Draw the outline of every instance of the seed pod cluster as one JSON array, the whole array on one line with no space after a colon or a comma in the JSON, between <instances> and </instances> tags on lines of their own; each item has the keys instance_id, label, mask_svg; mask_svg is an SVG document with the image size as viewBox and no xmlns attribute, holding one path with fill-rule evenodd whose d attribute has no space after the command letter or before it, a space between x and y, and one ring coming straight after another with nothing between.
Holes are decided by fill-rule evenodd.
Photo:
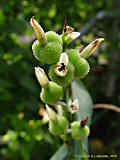
<instances>
[{"instance_id":1,"label":"seed pod cluster","mask_svg":"<svg viewBox=\"0 0 120 160\"><path fill-rule=\"evenodd\" d=\"M68 40L69 42L71 41L80 35L80 33L78 32L74 32L74 30L72 27L68 26L65 25L64 28L62 35L58 35L58 34L52 31L49 31L45 33L41 26L38 23L34 18L33 16L31 19L31 24L35 32L37 39L33 44L32 46L33 54L38 61L44 62L51 65L49 72L49 78L53 81L59 85L64 86L62 87L69 85L71 81L72 81L74 77L77 78L81 79L85 77L88 73L90 69L90 67L88 61L85 59L87 58L94 52L97 47L103 40L103 38L96 39L96 40L91 43L80 52L76 49L70 49L66 52L67 56L62 56L66 58L61 58L63 53L63 48L64 44L63 43L67 44ZM66 63L67 60L65 60L68 55L68 62ZM65 40L66 38L66 42Z\"/></svg>"},{"instance_id":2,"label":"seed pod cluster","mask_svg":"<svg viewBox=\"0 0 120 160\"><path fill-rule=\"evenodd\" d=\"M33 41L32 49L34 57L41 62L44 62L50 65L49 71L47 76L43 69L39 67L35 67L35 74L39 83L41 86L41 90L40 97L43 103L45 103L46 109L43 106L40 113L43 117L43 123L48 123L50 133L56 136L58 136L65 141L69 141L69 138L80 140L84 139L89 136L90 130L86 123L88 119L88 116L84 117L81 122L73 121L72 117L79 109L79 104L76 99L73 104L71 101L73 101L69 98L70 102L67 107L63 109L63 106L66 106L66 103L59 101L64 99L64 92L63 87L67 86L71 83L74 78L78 78L81 79L85 77L88 73L90 68L88 61L86 59L95 51L98 46L103 40L103 38L98 39L89 44L87 47L78 49L70 49L64 52L63 53L63 48L74 39L78 37L81 34L77 32L73 32L73 28L65 25L62 35L58 35L58 34L52 31L45 32L35 19L32 16L31 20L31 24L34 30L37 40ZM50 107L47 105L52 105ZM51 107L56 107L54 109Z\"/></svg>"}]
</instances>

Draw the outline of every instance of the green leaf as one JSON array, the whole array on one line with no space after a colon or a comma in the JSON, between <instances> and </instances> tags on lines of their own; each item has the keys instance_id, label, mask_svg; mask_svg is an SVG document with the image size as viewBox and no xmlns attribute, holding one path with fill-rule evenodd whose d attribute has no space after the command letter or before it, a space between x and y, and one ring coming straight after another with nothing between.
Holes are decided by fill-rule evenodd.
<instances>
[{"instance_id":1,"label":"green leaf","mask_svg":"<svg viewBox=\"0 0 120 160\"><path fill-rule=\"evenodd\" d=\"M68 150L68 148L66 144L63 144L54 155L50 160L67 160Z\"/></svg>"},{"instance_id":2,"label":"green leaf","mask_svg":"<svg viewBox=\"0 0 120 160\"><path fill-rule=\"evenodd\" d=\"M83 117L87 115L90 115L90 117L87 124L90 125L91 121L92 111L93 105L92 100L88 92L85 88L82 82L80 81L81 82L75 81L73 81L71 86L72 88L72 94L73 100L78 99L79 106L79 110L80 111L76 112L75 116L75 120L79 121L82 120ZM88 150L88 138L84 139L86 140L78 141L74 141L74 145L73 147L74 151L73 151L74 153L73 158L74 156L74 160L87 160L88 154L87 156Z\"/></svg>"},{"instance_id":3,"label":"green leaf","mask_svg":"<svg viewBox=\"0 0 120 160\"><path fill-rule=\"evenodd\" d=\"M72 84L72 94L73 100L78 99L79 106L79 110L75 115L75 119L79 121L82 120L83 117L87 115L90 115L90 117L88 121L88 125L92 124L91 123L91 118L93 110L92 111L93 105L92 100L88 92L81 81L80 82L76 81L73 81Z\"/></svg>"}]
</instances>

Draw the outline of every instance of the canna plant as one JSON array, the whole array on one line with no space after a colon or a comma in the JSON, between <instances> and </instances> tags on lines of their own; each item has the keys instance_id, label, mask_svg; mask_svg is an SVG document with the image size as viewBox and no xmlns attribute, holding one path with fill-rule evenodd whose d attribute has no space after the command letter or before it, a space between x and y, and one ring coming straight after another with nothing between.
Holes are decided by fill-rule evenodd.
<instances>
[{"instance_id":1,"label":"canna plant","mask_svg":"<svg viewBox=\"0 0 120 160\"><path fill-rule=\"evenodd\" d=\"M35 73L36 77L42 88L40 95L40 97L45 107L40 109L43 117L43 124L48 123L48 129L51 134L60 138L63 142L63 144L53 156L50 160L69 160L73 159L78 160L84 160L88 159L88 149L87 145L88 141L88 137L90 133L90 127L92 112L92 101L87 91L81 81L81 79L85 77L88 73L90 69L89 62L88 64L87 58L89 58L99 45L104 39L102 38L97 39L91 43L86 47L80 51L78 48L66 49L68 44L73 40L81 34L78 32L74 32L73 28L69 26L64 26L63 34L59 35L52 31L45 32L33 16L30 21L35 33L37 40L33 41L32 49L34 57L41 62L43 62L50 65L49 70L47 75L41 67L35 67Z\"/></svg>"}]
</instances>

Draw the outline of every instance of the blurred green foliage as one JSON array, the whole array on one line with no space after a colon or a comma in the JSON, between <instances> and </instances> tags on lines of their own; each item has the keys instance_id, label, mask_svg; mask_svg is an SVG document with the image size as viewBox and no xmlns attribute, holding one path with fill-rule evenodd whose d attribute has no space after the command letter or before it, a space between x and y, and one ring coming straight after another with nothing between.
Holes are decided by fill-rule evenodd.
<instances>
[{"instance_id":1,"label":"blurred green foliage","mask_svg":"<svg viewBox=\"0 0 120 160\"><path fill-rule=\"evenodd\" d=\"M120 9L119 0L98 0L100 1L92 0L56 1L38 0L35 1L31 0L1 0L0 3L0 136L0 160L30 160L35 159L48 160L50 156L54 153L61 143L58 139L49 134L47 130L47 126L41 126L39 113L39 110L41 103L39 96L40 92L40 87L34 75L34 66L41 66L44 64L41 64L32 57L31 45L35 37L32 29L29 23L31 17L34 15L45 31L54 30L61 34L64 23L64 16L67 15L68 25L73 26L75 30L79 30L83 27L85 23L92 19L99 11L109 11L111 12L117 9ZM89 33L82 37L81 44L87 44L96 38L101 37L105 37L105 42L99 49L99 54L97 53L89 59L91 66L91 71L84 81L95 103L113 103L119 106L120 102L120 87L119 83L120 77L120 40L120 17L115 19L103 19L96 23ZM114 112L100 110L95 112L93 119L92 132L91 139L97 138L102 147L98 147L101 153L109 152L110 153L117 153L120 147L120 142L118 143L120 128L118 128L120 120L120 115ZM90 141L91 153L95 151L96 142ZM77 40L76 44L79 45L81 41ZM114 129L114 134L110 133ZM114 143L110 140L114 138Z\"/></svg>"}]
</instances>

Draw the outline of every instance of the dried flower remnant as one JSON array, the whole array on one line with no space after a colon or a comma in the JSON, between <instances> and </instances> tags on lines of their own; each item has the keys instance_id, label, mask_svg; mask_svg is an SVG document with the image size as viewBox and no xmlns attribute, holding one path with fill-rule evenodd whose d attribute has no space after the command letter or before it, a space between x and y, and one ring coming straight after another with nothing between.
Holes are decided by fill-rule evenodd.
<instances>
[{"instance_id":1,"label":"dried flower remnant","mask_svg":"<svg viewBox=\"0 0 120 160\"><path fill-rule=\"evenodd\" d=\"M72 103L69 108L71 113L73 114L77 112L79 110L79 106L78 99L75 99Z\"/></svg>"},{"instance_id":2,"label":"dried flower remnant","mask_svg":"<svg viewBox=\"0 0 120 160\"><path fill-rule=\"evenodd\" d=\"M80 36L80 33L78 32L74 32L74 28L70 26L67 26L66 17L64 20L64 26L63 30L62 37L64 43L68 44L73 40Z\"/></svg>"},{"instance_id":3,"label":"dried flower remnant","mask_svg":"<svg viewBox=\"0 0 120 160\"><path fill-rule=\"evenodd\" d=\"M48 79L43 69L39 67L35 67L35 74L37 78L38 81L42 87L47 88L49 83Z\"/></svg>"},{"instance_id":4,"label":"dried flower remnant","mask_svg":"<svg viewBox=\"0 0 120 160\"><path fill-rule=\"evenodd\" d=\"M41 44L46 44L47 43L47 39L46 39L44 31L37 21L33 18L35 17L32 17L30 21L30 23L32 26L35 32L36 36L38 40L38 42L39 40Z\"/></svg>"},{"instance_id":5,"label":"dried flower remnant","mask_svg":"<svg viewBox=\"0 0 120 160\"><path fill-rule=\"evenodd\" d=\"M79 121L75 121L71 123L71 132L73 139L77 139L82 140L89 136L90 132L90 130L88 126L86 125L83 127L80 126L80 122Z\"/></svg>"},{"instance_id":6,"label":"dried flower remnant","mask_svg":"<svg viewBox=\"0 0 120 160\"><path fill-rule=\"evenodd\" d=\"M80 54L83 50L84 48L84 45L80 45L79 49L78 47L77 49Z\"/></svg>"},{"instance_id":7,"label":"dried flower remnant","mask_svg":"<svg viewBox=\"0 0 120 160\"><path fill-rule=\"evenodd\" d=\"M41 107L39 111L39 115L43 117L42 122L44 124L48 122L49 120L48 114L46 110L44 109L46 108Z\"/></svg>"},{"instance_id":8,"label":"dried flower remnant","mask_svg":"<svg viewBox=\"0 0 120 160\"><path fill-rule=\"evenodd\" d=\"M91 55L97 48L102 41L104 41L104 38L100 38L98 39L97 39L89 44L89 45L82 50L82 52L80 52L80 56L84 58L88 58L90 55L91 57Z\"/></svg>"},{"instance_id":9,"label":"dried flower remnant","mask_svg":"<svg viewBox=\"0 0 120 160\"><path fill-rule=\"evenodd\" d=\"M66 53L62 53L60 57L59 62L55 65L54 70L57 75L63 77L61 76L65 76L67 73L67 66L69 62L68 57Z\"/></svg>"},{"instance_id":10,"label":"dried flower remnant","mask_svg":"<svg viewBox=\"0 0 120 160\"><path fill-rule=\"evenodd\" d=\"M63 49L63 44L61 36L56 33L52 31L49 31L45 33L44 32L42 28L34 18L32 16L30 23L31 21L31 24L35 32L37 38L38 39L34 41L32 47L34 57L38 60L42 62L44 62L48 64L50 64L57 63L59 59L61 53Z\"/></svg>"},{"instance_id":11,"label":"dried flower remnant","mask_svg":"<svg viewBox=\"0 0 120 160\"><path fill-rule=\"evenodd\" d=\"M87 116L86 116L82 119L80 123L80 127L84 127L86 124L88 120L89 116L88 114Z\"/></svg>"},{"instance_id":12,"label":"dried flower remnant","mask_svg":"<svg viewBox=\"0 0 120 160\"><path fill-rule=\"evenodd\" d=\"M49 120L56 121L56 117L57 119L56 115L57 116L54 110L52 109L47 105L46 106L46 111L48 115L49 119Z\"/></svg>"},{"instance_id":13,"label":"dried flower remnant","mask_svg":"<svg viewBox=\"0 0 120 160\"><path fill-rule=\"evenodd\" d=\"M73 32L74 30L75 29L69 26L67 26L67 20L65 15L64 19L64 23L63 34L68 34Z\"/></svg>"}]
</instances>

